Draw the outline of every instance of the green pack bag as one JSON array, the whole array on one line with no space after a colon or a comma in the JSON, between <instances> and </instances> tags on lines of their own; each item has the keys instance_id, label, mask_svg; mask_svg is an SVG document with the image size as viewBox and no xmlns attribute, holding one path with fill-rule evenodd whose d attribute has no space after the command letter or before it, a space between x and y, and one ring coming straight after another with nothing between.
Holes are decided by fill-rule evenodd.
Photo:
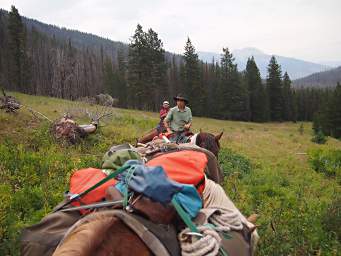
<instances>
[{"instance_id":1,"label":"green pack bag","mask_svg":"<svg viewBox=\"0 0 341 256\"><path fill-rule=\"evenodd\" d=\"M104 154L102 161L102 169L104 169L107 174L109 174L114 171L123 166L123 165L126 161L135 159L136 160L142 160L142 159L138 152L136 152L130 144L124 144L112 147L109 151Z\"/></svg>"}]
</instances>

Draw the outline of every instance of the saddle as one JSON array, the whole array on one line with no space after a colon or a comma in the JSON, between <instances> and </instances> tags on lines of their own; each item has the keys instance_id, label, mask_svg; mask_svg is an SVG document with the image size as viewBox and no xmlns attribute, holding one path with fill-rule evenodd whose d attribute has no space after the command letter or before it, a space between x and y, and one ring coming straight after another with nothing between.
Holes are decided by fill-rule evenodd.
<instances>
[{"instance_id":1,"label":"saddle","mask_svg":"<svg viewBox=\"0 0 341 256\"><path fill-rule=\"evenodd\" d=\"M194 135L191 131L187 130L184 131L171 133L169 136L167 136L170 141L175 143L177 144L186 143L190 142L190 137Z\"/></svg>"}]
</instances>

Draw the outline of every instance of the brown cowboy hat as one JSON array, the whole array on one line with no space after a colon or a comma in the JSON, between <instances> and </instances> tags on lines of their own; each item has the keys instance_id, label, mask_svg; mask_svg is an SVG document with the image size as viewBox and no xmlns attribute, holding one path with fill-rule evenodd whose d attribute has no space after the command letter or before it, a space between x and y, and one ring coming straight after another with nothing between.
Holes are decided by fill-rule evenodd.
<instances>
[{"instance_id":1,"label":"brown cowboy hat","mask_svg":"<svg viewBox=\"0 0 341 256\"><path fill-rule=\"evenodd\" d=\"M179 94L176 96L172 98L176 101L181 100L179 101L184 101L187 105L188 103L188 99L186 98L180 94Z\"/></svg>"}]
</instances>

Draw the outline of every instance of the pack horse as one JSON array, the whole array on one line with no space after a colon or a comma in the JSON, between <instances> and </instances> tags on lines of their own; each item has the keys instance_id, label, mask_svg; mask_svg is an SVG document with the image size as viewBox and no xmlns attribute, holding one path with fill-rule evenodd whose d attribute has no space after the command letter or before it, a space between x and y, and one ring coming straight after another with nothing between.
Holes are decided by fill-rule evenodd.
<instances>
[{"instance_id":1,"label":"pack horse","mask_svg":"<svg viewBox=\"0 0 341 256\"><path fill-rule=\"evenodd\" d=\"M23 230L21 241L21 255L38 255L72 256L79 255L162 255L168 256L183 255L235 255L248 256L253 255L258 237L255 225L241 214L219 184L223 181L222 173L219 167L217 159L220 147L219 143L222 133L216 136L201 132L191 137L191 143L177 144L156 140L142 147L136 147L126 144L112 147L103 158L102 169L88 168L76 171L71 177L68 198L55 208L54 212L48 215L37 224Z\"/></svg>"}]
</instances>

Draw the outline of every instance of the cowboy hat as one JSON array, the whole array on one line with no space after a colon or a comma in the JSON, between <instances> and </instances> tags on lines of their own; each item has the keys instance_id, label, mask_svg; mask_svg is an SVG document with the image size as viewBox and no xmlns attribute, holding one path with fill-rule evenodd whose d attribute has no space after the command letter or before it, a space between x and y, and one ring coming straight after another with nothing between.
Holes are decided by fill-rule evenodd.
<instances>
[{"instance_id":1,"label":"cowboy hat","mask_svg":"<svg viewBox=\"0 0 341 256\"><path fill-rule=\"evenodd\" d=\"M175 101L179 101L177 100L184 101L187 105L188 103L188 99L183 96L180 94L179 94L173 98Z\"/></svg>"}]
</instances>

